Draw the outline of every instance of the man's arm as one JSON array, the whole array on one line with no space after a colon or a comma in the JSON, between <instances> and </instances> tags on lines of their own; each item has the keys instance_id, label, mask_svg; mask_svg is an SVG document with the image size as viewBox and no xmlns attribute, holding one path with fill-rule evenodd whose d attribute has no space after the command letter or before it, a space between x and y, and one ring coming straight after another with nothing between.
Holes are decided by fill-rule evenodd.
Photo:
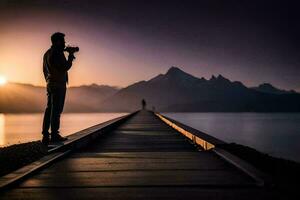
<instances>
[{"instance_id":1,"label":"man's arm","mask_svg":"<svg viewBox=\"0 0 300 200\"><path fill-rule=\"evenodd\" d=\"M65 66L65 70L67 71L72 67L72 63L75 58L74 54L73 53L69 53L68 58L69 59L65 62L67 63ZM65 58L64 54L63 57Z\"/></svg>"},{"instance_id":2,"label":"man's arm","mask_svg":"<svg viewBox=\"0 0 300 200\"><path fill-rule=\"evenodd\" d=\"M49 64L54 68L59 71L68 71L72 66L72 62L74 59L75 58L73 54L69 54L68 59L67 61L63 53L64 52L52 52L52 53L49 57Z\"/></svg>"}]
</instances>

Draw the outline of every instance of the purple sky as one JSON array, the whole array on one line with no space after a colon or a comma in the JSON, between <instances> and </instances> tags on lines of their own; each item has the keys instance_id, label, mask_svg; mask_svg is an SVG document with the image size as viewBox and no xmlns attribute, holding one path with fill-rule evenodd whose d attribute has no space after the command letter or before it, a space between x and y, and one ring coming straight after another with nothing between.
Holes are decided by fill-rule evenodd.
<instances>
[{"instance_id":1,"label":"purple sky","mask_svg":"<svg viewBox=\"0 0 300 200\"><path fill-rule=\"evenodd\" d=\"M269 82L280 88L300 90L299 21L296 6L292 2L286 3L278 1L233 1L151 1L147 3L140 1L119 1L115 0L105 1L85 1L67 0L58 2L42 0L30 1L0 1L0 75L5 76L10 81L30 83L37 85L44 85L42 74L42 55L50 46L50 36L53 32L60 31L66 33L66 41L73 45L77 45L81 48L73 67L70 72L70 85L77 85L94 83L121 86L126 86L140 80L146 80L160 73L164 73L170 67L174 65L189 73L199 77L210 78L212 74L216 75L220 74L232 80L239 80L249 86L253 86L265 82Z\"/></svg>"}]
</instances>

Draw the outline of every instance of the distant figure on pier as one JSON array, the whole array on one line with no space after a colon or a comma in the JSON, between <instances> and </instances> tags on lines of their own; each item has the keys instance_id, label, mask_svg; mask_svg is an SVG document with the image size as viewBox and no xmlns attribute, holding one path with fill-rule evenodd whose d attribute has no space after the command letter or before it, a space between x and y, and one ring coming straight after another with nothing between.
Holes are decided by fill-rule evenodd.
<instances>
[{"instance_id":1,"label":"distant figure on pier","mask_svg":"<svg viewBox=\"0 0 300 200\"><path fill-rule=\"evenodd\" d=\"M145 110L146 108L146 102L143 98L142 100L142 109Z\"/></svg>"},{"instance_id":2,"label":"distant figure on pier","mask_svg":"<svg viewBox=\"0 0 300 200\"><path fill-rule=\"evenodd\" d=\"M51 125L51 141L54 142L64 141L68 138L62 137L59 133L60 121L60 117L63 110L65 99L66 89L66 85L68 82L68 70L71 68L73 60L75 59L74 54L75 52L79 51L79 47L65 47L65 40L64 38L65 34L59 32L52 34L51 39L52 45L50 49L48 49L44 55L43 60L43 69L44 77L46 81L47 85L47 104L44 115L42 131L43 137L42 141L46 146L49 142L49 129ZM65 58L64 51L68 51L68 59Z\"/></svg>"}]
</instances>

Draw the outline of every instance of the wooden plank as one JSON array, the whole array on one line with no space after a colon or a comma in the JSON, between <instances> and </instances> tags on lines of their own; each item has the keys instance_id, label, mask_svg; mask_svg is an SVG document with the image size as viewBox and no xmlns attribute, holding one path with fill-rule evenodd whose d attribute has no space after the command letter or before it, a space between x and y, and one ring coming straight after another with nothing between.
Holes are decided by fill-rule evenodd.
<instances>
[{"instance_id":1,"label":"wooden plank","mask_svg":"<svg viewBox=\"0 0 300 200\"><path fill-rule=\"evenodd\" d=\"M124 147L114 147L100 148L102 147L91 149L93 148L88 149L92 152L96 151L103 152L142 152L169 152L170 150L174 152L179 152L183 151L190 152L191 150L191 148L189 147L184 148L182 147L178 148L180 147L175 148L175 147L172 148L164 146L154 148L150 146L149 147L139 148L129 146L127 147L122 146Z\"/></svg>"},{"instance_id":2,"label":"wooden plank","mask_svg":"<svg viewBox=\"0 0 300 200\"><path fill-rule=\"evenodd\" d=\"M229 187L237 187L254 186L253 181L235 171L223 170L199 170L195 171L187 170L173 170L165 171L124 171L82 172L60 173L41 173L23 182L19 187L98 187L102 186L106 187L111 186L200 186Z\"/></svg>"},{"instance_id":3,"label":"wooden plank","mask_svg":"<svg viewBox=\"0 0 300 200\"><path fill-rule=\"evenodd\" d=\"M118 158L116 159L123 158L137 158L158 159L176 159L187 158L202 159L202 157L207 157L211 158L212 157L217 158L217 156L208 151L203 151L205 152L162 152L164 153L156 152L133 152L135 153L129 152L114 152L110 153L96 152L90 153L92 152L78 152L71 155L70 154L70 158L74 158L83 157L89 158L89 157L93 158L97 157L98 158Z\"/></svg>"},{"instance_id":4,"label":"wooden plank","mask_svg":"<svg viewBox=\"0 0 300 200\"><path fill-rule=\"evenodd\" d=\"M91 163L86 163L87 162L83 161L78 162L68 162L61 165L57 165L53 168L49 168L42 173L53 173L78 172L87 172L116 171L140 171L145 170L149 171L158 170L223 170L227 170L227 166L223 164L217 165L212 167L207 165L202 165L197 162L184 163L172 162L155 162L147 163L143 162L137 163L138 162L122 163L112 163L108 162L102 163L95 162ZM80 166L75 166L76 163Z\"/></svg>"},{"instance_id":5,"label":"wooden plank","mask_svg":"<svg viewBox=\"0 0 300 200\"><path fill-rule=\"evenodd\" d=\"M0 198L4 200L14 200L18 199L29 200L51 200L64 199L73 200L77 199L86 200L86 199L93 200L93 199L110 200L120 199L125 200L135 200L139 199L148 200L163 200L186 199L192 199L190 198L221 200L228 199L249 200L286 199L293 198L288 194L281 196L275 191L271 190L267 191L261 189L247 188L248 189L242 188L237 189L219 188L214 189L212 188L190 187L106 187L104 188L21 188L4 193Z\"/></svg>"},{"instance_id":6,"label":"wooden plank","mask_svg":"<svg viewBox=\"0 0 300 200\"><path fill-rule=\"evenodd\" d=\"M191 170L211 170L232 169L231 165L215 156L212 155L205 152L197 153L197 155L188 155L190 154L176 155L173 151L172 153L168 152L167 153L159 152L161 154L151 155L144 152L142 153L122 153L121 155L108 153L106 154L95 155L91 154L83 156L74 157L66 159L54 165L43 171L43 173L51 173L53 172L58 173L72 171L117 171L124 170L122 171L131 170L160 170L158 169L167 170L165 169L174 170L182 169Z\"/></svg>"},{"instance_id":7,"label":"wooden plank","mask_svg":"<svg viewBox=\"0 0 300 200\"><path fill-rule=\"evenodd\" d=\"M153 131L129 131L117 129L117 130L111 132L110 135L114 135L112 134L117 133L127 135L143 135L160 136L167 136L180 135L180 134L174 131L157 131L159 130Z\"/></svg>"}]
</instances>

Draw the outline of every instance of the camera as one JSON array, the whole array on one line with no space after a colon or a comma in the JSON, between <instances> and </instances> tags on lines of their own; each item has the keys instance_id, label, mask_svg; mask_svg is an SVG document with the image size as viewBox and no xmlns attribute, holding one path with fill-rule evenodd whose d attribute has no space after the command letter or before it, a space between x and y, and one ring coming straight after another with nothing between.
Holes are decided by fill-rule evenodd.
<instances>
[{"instance_id":1,"label":"camera","mask_svg":"<svg viewBox=\"0 0 300 200\"><path fill-rule=\"evenodd\" d=\"M69 46L65 48L64 51L66 51L71 54L72 54L79 51L79 47L73 47Z\"/></svg>"}]
</instances>

